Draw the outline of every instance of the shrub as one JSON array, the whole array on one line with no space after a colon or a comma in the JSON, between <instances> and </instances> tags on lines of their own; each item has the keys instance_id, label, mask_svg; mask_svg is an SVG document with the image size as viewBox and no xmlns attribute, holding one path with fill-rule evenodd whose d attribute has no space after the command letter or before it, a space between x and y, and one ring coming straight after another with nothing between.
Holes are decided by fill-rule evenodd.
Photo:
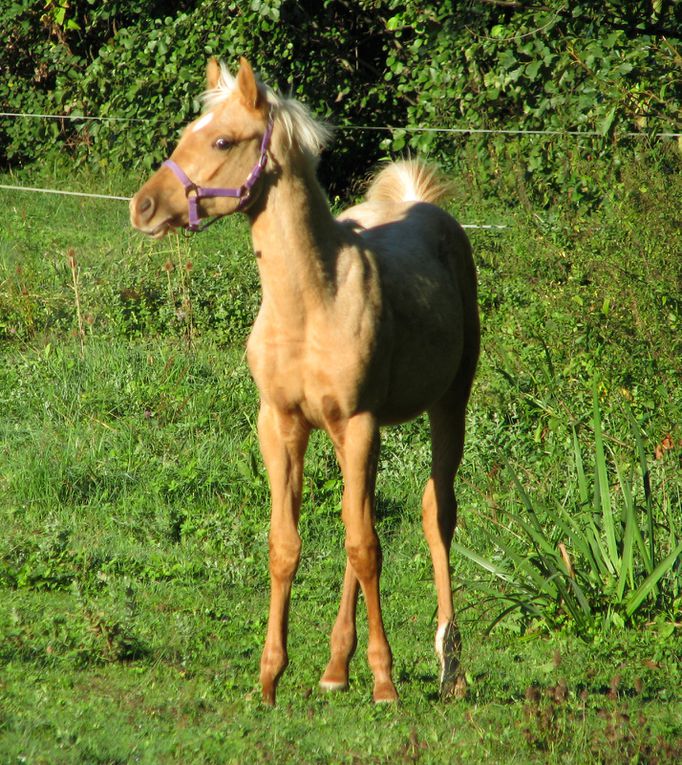
<instances>
[{"instance_id":1,"label":"shrub","mask_svg":"<svg viewBox=\"0 0 682 765\"><path fill-rule=\"evenodd\" d=\"M234 65L239 55L246 54L269 82L307 101L316 113L341 126L333 154L321 165L323 179L334 193L351 185L385 152L396 153L407 149L432 154L489 191L513 200L527 198L542 204L596 204L618 178L619 168L633 156L668 167L678 161L676 150L651 152L647 136L679 125L681 95L676 61L682 10L680 3L577 3L569 8L559 0L540 5L476 2L465 4L386 0L326 0L321 6L300 0L203 0L163 3L152 0L100 4L91 0L49 1L41 11L30 0L17 0L0 13L1 26L8 31L0 65L9 74L0 85L2 110L104 117L111 121L3 120L0 142L13 165L41 158L53 150L55 141L78 161L107 166L155 166L170 150L181 127L198 112L206 56L218 55ZM404 125L454 128L578 131L596 134L567 140L565 136L453 135L426 131L406 132ZM390 133L342 129L346 125L393 126Z\"/></svg>"}]
</instances>

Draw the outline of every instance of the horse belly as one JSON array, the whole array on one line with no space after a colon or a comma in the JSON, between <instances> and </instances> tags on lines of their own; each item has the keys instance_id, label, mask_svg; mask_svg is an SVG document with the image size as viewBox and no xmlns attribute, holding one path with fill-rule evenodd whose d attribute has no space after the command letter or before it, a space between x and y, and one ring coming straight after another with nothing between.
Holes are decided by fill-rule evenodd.
<instances>
[{"instance_id":1,"label":"horse belly","mask_svg":"<svg viewBox=\"0 0 682 765\"><path fill-rule=\"evenodd\" d=\"M417 299L403 292L402 300L394 301L390 319L392 341L391 345L390 370L385 403L381 408L380 418L387 423L404 421L414 418L441 398L450 387L457 374L462 358L464 341L462 307L462 301L458 288L447 288L445 278L438 289L427 290Z\"/></svg>"},{"instance_id":2,"label":"horse belly","mask_svg":"<svg viewBox=\"0 0 682 765\"><path fill-rule=\"evenodd\" d=\"M386 398L379 412L380 421L385 424L403 422L413 419L443 397L451 386L456 376L462 356L462 342L461 333L453 333L442 343L403 343L396 350L391 366L391 373Z\"/></svg>"}]
</instances>

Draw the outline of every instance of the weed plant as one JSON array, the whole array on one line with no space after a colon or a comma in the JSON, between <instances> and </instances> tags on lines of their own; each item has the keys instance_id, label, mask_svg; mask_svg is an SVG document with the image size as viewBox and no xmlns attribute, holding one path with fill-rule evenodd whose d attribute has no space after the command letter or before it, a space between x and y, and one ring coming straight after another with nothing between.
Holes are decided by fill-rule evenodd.
<instances>
[{"instance_id":1,"label":"weed plant","mask_svg":"<svg viewBox=\"0 0 682 765\"><path fill-rule=\"evenodd\" d=\"M502 582L500 590L483 585L483 592L491 603L500 602L505 607L495 616L490 628L514 611L520 612L522 625L539 621L554 629L567 623L583 637L614 627L621 630L627 623L643 622L652 617L667 623L663 630L670 637L675 631L675 614L682 610L680 570L682 547L680 519L673 509L664 485L671 480L669 474L658 475L663 485L652 487L650 469L639 429L633 417L633 438L640 463L628 466L610 465L606 456L597 386L595 384L593 413L594 445L594 474L591 483L586 476L578 435L573 431L574 463L571 473L577 486L576 495L568 495L550 508L537 506L514 471L508 468L521 502L519 509L498 510L488 526L481 529L496 551L498 563L456 543L453 548ZM610 474L615 472L617 479L615 490L610 485ZM654 496L661 498L659 507L654 507ZM679 494L673 503L679 507Z\"/></svg>"},{"instance_id":2,"label":"weed plant","mask_svg":"<svg viewBox=\"0 0 682 765\"><path fill-rule=\"evenodd\" d=\"M622 195L590 218L567 209L536 217L463 196L452 203L460 220L494 219L511 224L505 232L471 232L479 270L484 352L469 411L467 444L458 482L460 520L453 563L469 697L445 707L436 701L437 668L432 649L435 599L418 506L429 468L428 431L424 419L384 433L378 488L378 528L384 551L382 593L401 701L397 708L371 707L363 608L359 608L359 648L347 694L323 695L315 687L324 665L344 568L338 469L326 438L315 433L307 456L302 520L303 558L294 588L290 632L291 667L282 680L277 710L261 707L256 679L267 614L268 490L258 451L255 424L258 401L244 361L244 341L260 301L246 224L235 217L195 237L149 242L130 232L124 203L1 194L5 213L0 231L0 689L0 762L65 763L372 762L677 762L682 754L680 608L682 405L679 286L682 281L682 233L672 213L682 201L679 179L632 169ZM101 191L98 178L79 175L68 186ZM136 178L107 178L112 191L132 190Z\"/></svg>"}]
</instances>

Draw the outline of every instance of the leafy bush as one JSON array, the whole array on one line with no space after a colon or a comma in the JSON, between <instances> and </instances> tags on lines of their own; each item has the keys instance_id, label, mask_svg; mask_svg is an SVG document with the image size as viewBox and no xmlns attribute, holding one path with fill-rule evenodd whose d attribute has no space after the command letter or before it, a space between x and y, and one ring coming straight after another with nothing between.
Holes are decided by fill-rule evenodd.
<instances>
[{"instance_id":1,"label":"leafy bush","mask_svg":"<svg viewBox=\"0 0 682 765\"><path fill-rule=\"evenodd\" d=\"M352 17L345 15L345 4L326 2L319 23L301 3L276 0L246 4L221 0L205 0L165 8L165 14L143 13L141 3L137 13L128 12L122 25L109 37L110 24L102 24L102 14L93 12L88 3L72 3L74 15L82 19L78 29L61 29L58 39L46 34L39 17L27 0L8 17L8 24L18 30L19 46L41 45L46 59L75 41L73 48L84 49L83 34L95 45L93 28L104 32L97 44L97 54L89 58L73 56L55 69L46 88L36 88L27 66L22 77L0 89L0 97L6 109L20 111L43 111L103 117L112 121L48 125L50 140L46 140L44 124L5 125L4 138L8 159L18 162L47 155L53 148L54 139L60 136L78 162L92 162L105 167L142 164L146 169L158 164L171 149L179 129L199 111L206 57L217 54L234 66L240 55L247 55L270 83L303 98L322 116L331 116L330 104L338 104L337 115L347 120L359 110L368 110L382 123L389 120L390 106L372 80L383 65L380 31L376 34L369 3L363 4ZM359 141L357 135L339 141L347 164L351 150L355 161L364 155L363 170L377 157L379 137L371 134ZM363 49L363 62L351 64L361 45Z\"/></svg>"},{"instance_id":2,"label":"leafy bush","mask_svg":"<svg viewBox=\"0 0 682 765\"><path fill-rule=\"evenodd\" d=\"M138 0L134 3L48 2L42 11L29 0L17 0L0 12L8 43L0 53L0 67L10 74L0 84L2 110L103 117L110 121L2 120L0 142L13 165L42 158L61 145L77 160L110 168L119 165L153 167L169 152L181 127L198 112L206 56L219 55L234 66L239 55L248 55L267 80L310 103L315 112L341 126L334 153L321 166L322 177L333 193L347 188L385 152L412 150L434 154L478 185L506 198L550 205L559 202L597 204L618 177L620 166L634 159L674 167L679 158L675 147L653 151L647 136L679 125L681 95L677 67L682 11L680 3L577 3L569 7L561 0L541 4L445 3L386 0L326 0L321 6L298 0L202 0L166 3ZM403 126L595 132L589 137L493 135L458 136L428 131L406 132ZM344 130L347 125L393 126L393 132ZM635 131L643 137L631 139L624 134Z\"/></svg>"},{"instance_id":3,"label":"leafy bush","mask_svg":"<svg viewBox=\"0 0 682 765\"><path fill-rule=\"evenodd\" d=\"M474 167L478 182L488 184L500 195L550 204L600 200L624 158L648 149L644 135L679 125L679 81L673 63L677 53L649 18L644 2L623 10L622 4L554 3L539 6L518 4L512 9L474 3L470 10L456 12L448 2L426 14L414 5L390 18L390 25L406 40L386 75L409 100L406 111L407 124L529 131L577 131L597 135L568 138L561 136L482 135L456 139L438 132L397 133L386 145L394 151L406 145L419 151L435 151L448 162L458 166L457 154L465 154L467 167ZM679 7L667 7L672 28L682 20ZM626 138L631 131L644 133L641 138Z\"/></svg>"}]
</instances>

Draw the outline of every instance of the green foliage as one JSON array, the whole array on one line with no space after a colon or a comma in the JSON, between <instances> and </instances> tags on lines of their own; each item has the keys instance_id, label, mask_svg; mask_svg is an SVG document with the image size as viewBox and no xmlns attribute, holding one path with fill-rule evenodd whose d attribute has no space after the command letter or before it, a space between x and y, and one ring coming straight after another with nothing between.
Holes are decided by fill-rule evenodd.
<instances>
[{"instance_id":1,"label":"green foliage","mask_svg":"<svg viewBox=\"0 0 682 765\"><path fill-rule=\"evenodd\" d=\"M46 196L27 216L17 207L11 215L12 245L3 233L0 237L0 340L32 341L41 336L47 343L54 334L79 331L74 304L74 290L67 254L74 251L86 338L99 336L138 337L152 335L168 335L184 339L190 345L194 334L211 332L216 342L226 344L244 340L256 315L260 292L245 222L235 219L222 223L222 234L209 230L201 240L175 236L161 243L144 242L128 230L127 211L124 203L106 201L68 204L58 197ZM89 236L88 221L103 220L97 241ZM73 219L83 216L86 224L74 231ZM90 180L95 186L80 185L83 190L101 188L101 181ZM47 185L55 185L59 180L45 176ZM109 183L131 183L116 176ZM229 243L222 238L227 231Z\"/></svg>"},{"instance_id":2,"label":"green foliage","mask_svg":"<svg viewBox=\"0 0 682 765\"><path fill-rule=\"evenodd\" d=\"M499 196L548 205L568 200L577 206L599 202L619 176L619 167L634 155L654 161L643 138L627 138L629 132L649 134L679 126L680 82L676 71L679 52L649 21L648 9L642 6L624 12L620 3L595 4L554 2L546 5L518 4L512 9L474 2L465 13L445 3L427 13L409 5L390 20L392 28L400 31L404 44L397 54L387 59L389 79L408 102L405 119L409 125L557 132L557 136L488 135L457 138L435 132L400 132L384 145L393 152L407 146L420 152L434 152L456 167L467 167L477 183L488 187ZM679 28L679 5L665 7L673 29ZM565 137L565 131L596 133L596 137ZM674 150L662 161L675 163Z\"/></svg>"},{"instance_id":3,"label":"green foliage","mask_svg":"<svg viewBox=\"0 0 682 765\"><path fill-rule=\"evenodd\" d=\"M270 83L303 98L322 116L329 116L332 103L338 104L337 117L344 115L347 120L360 109L370 111L382 122L388 119L386 99L372 83L377 67L382 67L380 33L373 31L374 19L368 8L361 8L351 17L345 15L345 5L327 1L319 23L301 3L276 1L244 3L221 0L203 0L168 8L153 3L149 13L142 12L144 4L135 5L122 16L120 26L112 33L118 14L79 3L82 33L72 32L67 40L84 53L60 64L52 74L47 92L41 92L25 73L0 89L0 98L10 111L49 111L72 115L90 115L112 119L108 121L67 123L61 136L75 160L110 167L140 165L148 169L168 155L180 129L199 112L206 58L217 54L234 67L240 55L247 55ZM13 163L43 157L53 151L61 125L52 124L49 143L45 138L43 125L3 123L7 155ZM7 22L16 31L18 48L36 42L50 51L64 47L64 41L45 38L27 0L24 8L17 6ZM362 142L350 137L340 142L342 158L352 151L356 160L364 154L363 173L377 155L378 136L369 136ZM370 41L362 65L355 61L359 39L368 36ZM86 35L96 55L87 55L85 43L79 36ZM342 178L349 172L333 172L333 163L327 179Z\"/></svg>"},{"instance_id":4,"label":"green foliage","mask_svg":"<svg viewBox=\"0 0 682 765\"><path fill-rule=\"evenodd\" d=\"M680 361L679 306L675 293L682 277L678 226L664 222L679 203L680 180L633 167L623 177L625 190L617 203L593 216L549 216L532 235L523 239L477 236L484 351L472 407L468 453L487 475L473 474L468 479L480 488L476 514L460 543L482 559L501 579L492 586L490 575L474 577L490 596L491 619L509 609L510 624L527 626L536 619L547 624L566 624L583 635L592 635L604 625L647 621L655 614L670 625L679 606L679 488L673 475L679 472L679 457L661 450L659 445L678 438ZM568 575L558 544L580 559L575 579ZM652 574L661 563L667 586L655 589ZM595 409L592 388L594 378L601 380L600 409ZM579 482L578 465L594 462ZM562 465L562 478L542 465ZM599 437L594 427L603 421ZM512 492L514 473L519 484Z\"/></svg>"},{"instance_id":5,"label":"green foliage","mask_svg":"<svg viewBox=\"0 0 682 765\"><path fill-rule=\"evenodd\" d=\"M321 165L322 178L333 193L351 188L383 153L409 150L436 155L481 189L508 199L546 206L567 200L577 206L595 206L620 182L621 167L636 161L678 169L680 153L674 142L652 139L654 132L677 130L680 120L679 50L682 7L679 3L633 3L527 4L399 2L395 0L361 0L350 9L346 0L327 0L313 10L302 0L160 2L100 3L84 0L49 4L42 10L28 0L14 0L0 15L8 40L0 56L0 68L8 73L0 83L2 110L102 117L107 121L3 120L0 124L0 141L11 164L40 160L59 148L78 162L110 167L154 167L169 153L182 126L198 113L206 57L217 54L234 67L240 55L248 55L267 81L307 102L317 114L340 126L335 151ZM581 131L594 136L453 135L426 131L406 132L405 127ZM343 130L346 124L394 128L388 137L381 131Z\"/></svg>"}]
</instances>

